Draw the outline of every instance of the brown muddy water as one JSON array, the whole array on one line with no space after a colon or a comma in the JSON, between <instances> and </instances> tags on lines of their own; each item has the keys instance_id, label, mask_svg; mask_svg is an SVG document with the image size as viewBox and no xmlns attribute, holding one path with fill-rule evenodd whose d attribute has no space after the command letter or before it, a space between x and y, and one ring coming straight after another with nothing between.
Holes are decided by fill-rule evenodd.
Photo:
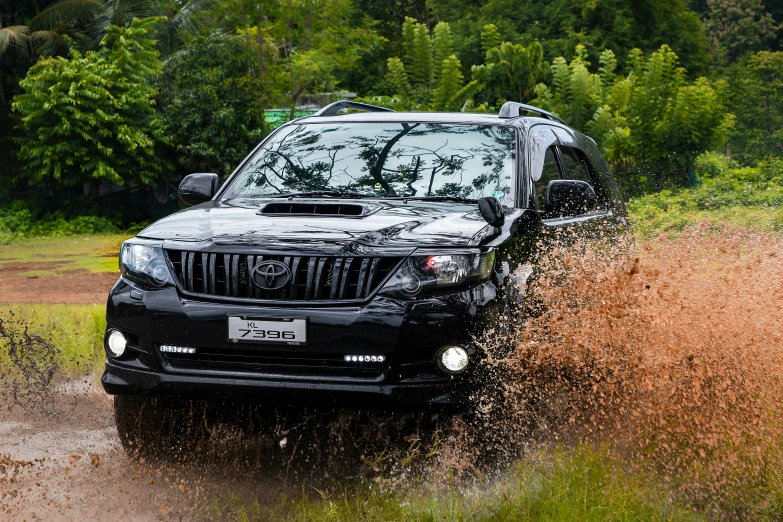
<instances>
[{"instance_id":1,"label":"brown muddy water","mask_svg":"<svg viewBox=\"0 0 783 522\"><path fill-rule=\"evenodd\" d=\"M475 411L459 416L300 410L279 411L236 405L191 406L204 414L199 452L184 459L177 455L154 462L129 460L120 449L112 423L111 400L102 393L94 377L64 383L44 393L5 395L0 421L0 520L101 520L119 518L139 520L191 520L199 517L202 504L213 495L231 492L272 502L281 495L300 495L303 479L320 487L340 480L369 480L392 489L462 479L502 480L502 472L523 453L587 443L605 447L631 470L643 469L695 510L715 519L746 519L783 513L783 380L783 241L778 237L728 230L718 233L695 229L676 239L660 239L638 244L630 255L606 257L606 250L574 247L552 250L542 261L545 275L531 283L524 306L534 317L523 322L511 313L480 341L489 355L484 372L498 386L478 396Z\"/></svg>"}]
</instances>

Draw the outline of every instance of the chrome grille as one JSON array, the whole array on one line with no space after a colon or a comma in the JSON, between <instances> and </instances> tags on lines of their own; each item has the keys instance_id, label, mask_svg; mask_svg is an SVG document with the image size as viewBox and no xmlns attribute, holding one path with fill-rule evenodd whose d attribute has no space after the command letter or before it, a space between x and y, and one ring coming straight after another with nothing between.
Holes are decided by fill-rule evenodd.
<instances>
[{"instance_id":1,"label":"chrome grille","mask_svg":"<svg viewBox=\"0 0 783 522\"><path fill-rule=\"evenodd\" d=\"M261 255L247 254L207 253L173 250L166 250L167 254L174 268L175 276L184 290L195 294L268 300L297 301L342 301L363 300L372 294L401 261L401 257L354 257ZM270 260L278 261L287 265L292 275L290 283L280 290L268 291L258 288L252 281L249 270L259 262Z\"/></svg>"}]
</instances>

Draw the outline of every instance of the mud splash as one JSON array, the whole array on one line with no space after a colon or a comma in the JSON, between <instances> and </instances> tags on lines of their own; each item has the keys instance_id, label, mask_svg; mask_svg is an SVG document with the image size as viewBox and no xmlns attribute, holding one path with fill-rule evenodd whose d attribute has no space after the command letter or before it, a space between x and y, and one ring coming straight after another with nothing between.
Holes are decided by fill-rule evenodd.
<instances>
[{"instance_id":1,"label":"mud splash","mask_svg":"<svg viewBox=\"0 0 783 522\"><path fill-rule=\"evenodd\" d=\"M530 288L539 316L516 324L510 339L486 339L484 345L497 359L490 361L497 381L505 383L502 395L485 404L484 421L464 442L466 454L494 432L493 442L573 445L578 441L607 446L632 467L646 468L683 496L697 511L718 517L741 518L779 511L783 491L780 476L783 465L783 435L780 417L783 394L783 243L780 239L728 231L715 235L696 229L675 240L660 239L640 246L634 257L607 257L604 251L574 247L553 249L543 261L543 276ZM500 349L510 340L515 347L510 355Z\"/></svg>"}]
</instances>

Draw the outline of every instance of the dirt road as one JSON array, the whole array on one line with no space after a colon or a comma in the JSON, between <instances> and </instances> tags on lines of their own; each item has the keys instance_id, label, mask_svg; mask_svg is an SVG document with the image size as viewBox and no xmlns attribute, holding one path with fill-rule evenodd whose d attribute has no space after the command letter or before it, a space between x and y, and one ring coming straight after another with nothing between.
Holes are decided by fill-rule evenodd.
<instances>
[{"instance_id":1,"label":"dirt road","mask_svg":"<svg viewBox=\"0 0 783 522\"><path fill-rule=\"evenodd\" d=\"M0 302L7 303L34 303L98 304L105 303L108 292L119 276L119 273L94 273L83 269L69 271L59 275L27 276L14 273L10 267L0 267Z\"/></svg>"},{"instance_id":2,"label":"dirt road","mask_svg":"<svg viewBox=\"0 0 783 522\"><path fill-rule=\"evenodd\" d=\"M33 239L0 247L0 303L34 303L97 304L105 303L108 292L118 277L117 254L123 235L68 237Z\"/></svg>"}]
</instances>

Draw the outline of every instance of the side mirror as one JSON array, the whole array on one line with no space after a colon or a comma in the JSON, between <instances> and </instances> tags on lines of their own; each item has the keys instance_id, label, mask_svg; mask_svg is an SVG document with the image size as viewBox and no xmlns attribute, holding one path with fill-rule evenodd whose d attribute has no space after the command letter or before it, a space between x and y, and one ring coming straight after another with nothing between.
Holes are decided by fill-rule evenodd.
<instances>
[{"instance_id":1,"label":"side mirror","mask_svg":"<svg viewBox=\"0 0 783 522\"><path fill-rule=\"evenodd\" d=\"M497 228L502 226L505 220L503 212L503 208L500 202L497 198L490 196L478 199L478 206L481 215L487 223Z\"/></svg>"},{"instance_id":2,"label":"side mirror","mask_svg":"<svg viewBox=\"0 0 783 522\"><path fill-rule=\"evenodd\" d=\"M218 175L213 173L195 173L186 176L181 182L178 189L178 196L184 203L191 206L211 200L213 196L217 193L219 186Z\"/></svg>"},{"instance_id":3,"label":"side mirror","mask_svg":"<svg viewBox=\"0 0 783 522\"><path fill-rule=\"evenodd\" d=\"M554 180L549 182L546 192L546 217L553 217L577 216L595 209L597 204L597 197L594 190L588 183L578 180Z\"/></svg>"}]
</instances>

